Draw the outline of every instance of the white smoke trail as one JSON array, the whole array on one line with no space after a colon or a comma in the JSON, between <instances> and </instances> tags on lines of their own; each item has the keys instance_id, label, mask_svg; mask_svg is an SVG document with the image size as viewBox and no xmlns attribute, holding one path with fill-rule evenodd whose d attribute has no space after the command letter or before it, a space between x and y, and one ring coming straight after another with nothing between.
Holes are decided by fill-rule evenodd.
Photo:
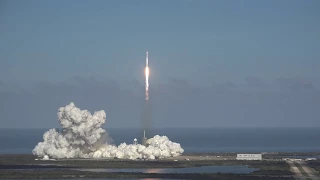
<instances>
[{"instance_id":1,"label":"white smoke trail","mask_svg":"<svg viewBox=\"0 0 320 180\"><path fill-rule=\"evenodd\" d=\"M92 116L88 110L81 110L74 105L74 103L70 103L68 106L59 108L58 115L61 127L63 128L61 132L57 132L55 129L51 129L43 134L44 142L39 142L33 150L33 154L39 157L52 158L112 158L135 159L141 158L144 159L149 159L175 157L181 155L184 151L178 143L171 142L166 136L161 136L157 135L150 139L148 139L148 146L144 146L140 144L135 145L131 144L121 143L118 147L110 143L111 139L106 131L100 127L106 122L106 114L103 110L95 112Z\"/></svg>"},{"instance_id":2,"label":"white smoke trail","mask_svg":"<svg viewBox=\"0 0 320 180\"><path fill-rule=\"evenodd\" d=\"M146 101L150 100L149 99L149 68L150 67L146 66L145 71L145 77L146 75L145 79L146 78L145 82L145 86L146 90L145 88L146 97Z\"/></svg>"}]
</instances>

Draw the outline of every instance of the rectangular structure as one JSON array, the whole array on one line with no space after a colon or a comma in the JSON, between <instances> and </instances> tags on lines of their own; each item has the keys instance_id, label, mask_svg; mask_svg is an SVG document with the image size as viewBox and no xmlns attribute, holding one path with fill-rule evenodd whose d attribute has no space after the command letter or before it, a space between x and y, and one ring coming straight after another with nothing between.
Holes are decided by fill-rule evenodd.
<instances>
[{"instance_id":1,"label":"rectangular structure","mask_svg":"<svg viewBox=\"0 0 320 180\"><path fill-rule=\"evenodd\" d=\"M317 158L306 158L305 161L312 161L317 160Z\"/></svg>"},{"instance_id":2,"label":"rectangular structure","mask_svg":"<svg viewBox=\"0 0 320 180\"><path fill-rule=\"evenodd\" d=\"M262 154L237 154L237 155L236 159L239 160L262 160Z\"/></svg>"}]
</instances>

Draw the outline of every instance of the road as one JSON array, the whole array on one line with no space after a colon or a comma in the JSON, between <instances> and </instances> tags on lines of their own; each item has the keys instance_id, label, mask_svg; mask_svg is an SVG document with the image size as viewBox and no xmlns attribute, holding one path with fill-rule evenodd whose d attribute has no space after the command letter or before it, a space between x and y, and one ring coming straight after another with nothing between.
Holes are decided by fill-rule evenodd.
<instances>
[{"instance_id":1,"label":"road","mask_svg":"<svg viewBox=\"0 0 320 180\"><path fill-rule=\"evenodd\" d=\"M310 179L315 180L320 180L320 179L316 174L317 172L313 169L308 166L307 165L304 161L294 161L297 162L308 175L309 177L304 176L300 171L296 165L295 165L293 161L287 160L289 161L285 161L290 165L291 169L291 170L294 174L295 172L295 178L301 180L306 180Z\"/></svg>"},{"instance_id":2,"label":"road","mask_svg":"<svg viewBox=\"0 0 320 180\"><path fill-rule=\"evenodd\" d=\"M297 161L297 162L302 168L309 176L310 179L315 180L320 180L320 179L316 174L315 170L311 168L303 161Z\"/></svg>"},{"instance_id":3,"label":"road","mask_svg":"<svg viewBox=\"0 0 320 180\"><path fill-rule=\"evenodd\" d=\"M302 175L302 173L300 171L293 162L294 161L286 161L290 166L291 167L290 170L295 174L294 178L297 179L302 180L306 180L306 177Z\"/></svg>"}]
</instances>

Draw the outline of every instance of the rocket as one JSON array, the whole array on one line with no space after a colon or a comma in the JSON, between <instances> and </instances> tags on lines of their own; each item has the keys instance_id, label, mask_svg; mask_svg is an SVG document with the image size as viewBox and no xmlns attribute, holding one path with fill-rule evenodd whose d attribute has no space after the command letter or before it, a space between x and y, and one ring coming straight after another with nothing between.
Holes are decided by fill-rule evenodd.
<instances>
[{"instance_id":1,"label":"rocket","mask_svg":"<svg viewBox=\"0 0 320 180\"><path fill-rule=\"evenodd\" d=\"M148 67L148 51L146 51L146 67Z\"/></svg>"}]
</instances>

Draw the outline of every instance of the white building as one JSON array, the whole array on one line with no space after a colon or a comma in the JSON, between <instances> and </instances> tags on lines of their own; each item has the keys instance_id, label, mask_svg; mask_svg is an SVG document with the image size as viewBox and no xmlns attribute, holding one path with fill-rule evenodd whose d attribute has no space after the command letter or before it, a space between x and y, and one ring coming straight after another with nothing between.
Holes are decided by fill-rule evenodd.
<instances>
[{"instance_id":1,"label":"white building","mask_svg":"<svg viewBox=\"0 0 320 180\"><path fill-rule=\"evenodd\" d=\"M317 158L306 158L305 161L310 161L317 160Z\"/></svg>"},{"instance_id":2,"label":"white building","mask_svg":"<svg viewBox=\"0 0 320 180\"><path fill-rule=\"evenodd\" d=\"M237 154L237 155L236 159L239 160L262 160L262 154Z\"/></svg>"}]
</instances>

